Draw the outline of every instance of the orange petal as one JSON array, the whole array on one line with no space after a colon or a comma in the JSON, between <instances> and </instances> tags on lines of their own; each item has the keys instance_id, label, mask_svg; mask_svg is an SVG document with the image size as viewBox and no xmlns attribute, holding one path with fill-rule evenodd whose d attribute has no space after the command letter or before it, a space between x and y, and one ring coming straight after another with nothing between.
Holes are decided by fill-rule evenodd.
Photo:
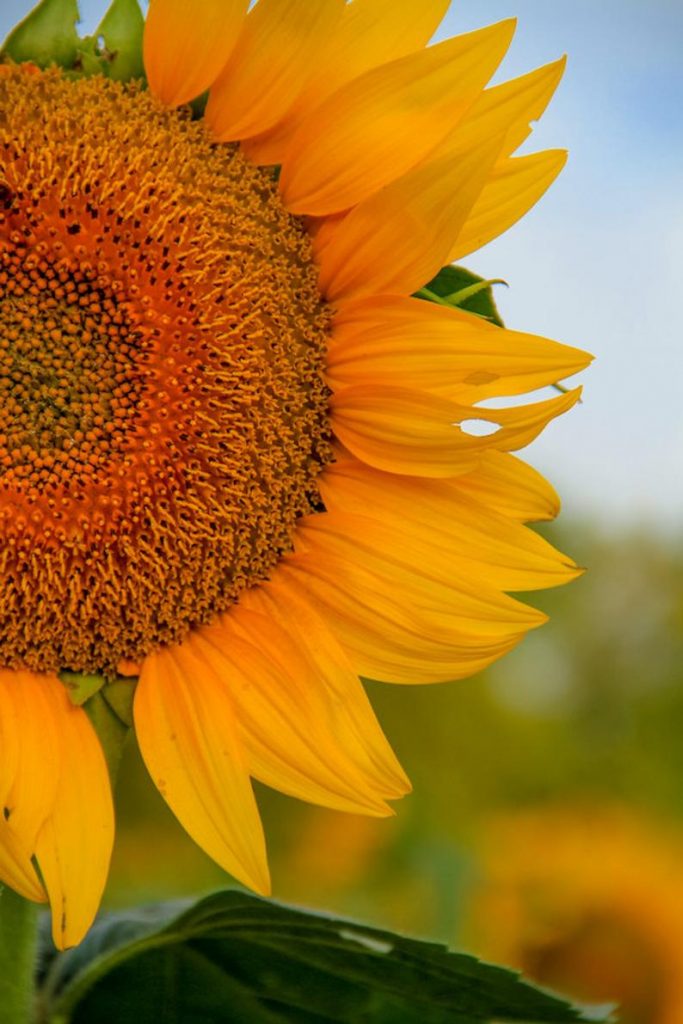
<instances>
[{"instance_id":1,"label":"orange petal","mask_svg":"<svg viewBox=\"0 0 683 1024\"><path fill-rule=\"evenodd\" d=\"M541 474L523 461L509 454L495 451L484 452L476 471L458 477L456 482L459 491L513 519L523 522L553 520L560 512L560 500L555 490Z\"/></svg>"},{"instance_id":2,"label":"orange petal","mask_svg":"<svg viewBox=\"0 0 683 1024\"><path fill-rule=\"evenodd\" d=\"M471 314L465 317L446 307L412 298L395 296L372 296L343 304L336 316L328 351L326 377L331 388L373 383L426 390L467 401L475 401L496 395L510 395L533 390L562 379L585 367L592 358L585 353L544 338L498 328Z\"/></svg>"},{"instance_id":3,"label":"orange petal","mask_svg":"<svg viewBox=\"0 0 683 1024\"><path fill-rule=\"evenodd\" d=\"M145 69L151 91L167 106L175 107L191 100L206 90L215 80L225 65L237 41L249 0L203 0L195 5L184 0L151 0L145 24L143 49Z\"/></svg>"},{"instance_id":4,"label":"orange petal","mask_svg":"<svg viewBox=\"0 0 683 1024\"><path fill-rule=\"evenodd\" d=\"M450 157L421 165L360 204L341 220L332 233L322 232L314 238L314 247L320 266L320 289L330 301L337 302L365 294L381 292L409 295L431 279L446 262L450 251L477 198L486 184L500 150L501 138L492 140L464 156Z\"/></svg>"},{"instance_id":5,"label":"orange petal","mask_svg":"<svg viewBox=\"0 0 683 1024\"><path fill-rule=\"evenodd\" d=\"M462 678L480 670L514 646L523 634L523 630L502 640L474 634L469 636L457 635L444 624L445 617L437 615L422 607L414 608L410 593L397 594L395 583L381 578L356 561L344 561L330 556L321 560L317 554L293 556L283 561L280 568L290 587L297 590L307 601L312 601L325 617L347 653L356 671L363 677L406 684L437 682Z\"/></svg>"},{"instance_id":6,"label":"orange petal","mask_svg":"<svg viewBox=\"0 0 683 1024\"><path fill-rule=\"evenodd\" d=\"M291 212L316 216L327 215L350 208L411 169L428 155L466 111L501 60L513 34L515 21L510 20L442 43L374 69L339 89L305 119L293 137L283 163L279 183L285 204Z\"/></svg>"},{"instance_id":7,"label":"orange petal","mask_svg":"<svg viewBox=\"0 0 683 1024\"><path fill-rule=\"evenodd\" d=\"M441 21L449 5L449 0L411 0L397 5L394 0L355 0L345 5L341 20L328 40L310 60L311 75L292 108L274 129L248 141L244 148L254 163L277 164L282 162L292 136L303 119L337 89L369 69L404 56L426 45Z\"/></svg>"},{"instance_id":8,"label":"orange petal","mask_svg":"<svg viewBox=\"0 0 683 1024\"><path fill-rule=\"evenodd\" d=\"M344 459L329 466L318 480L326 509L334 516L372 516L394 535L397 560L419 557L443 583L455 579L473 580L502 591L520 591L560 585L576 577L580 572L572 561L557 551L539 535L462 493L456 481L429 480L383 473L352 459ZM370 529L359 541L360 549L367 543L380 545L384 542Z\"/></svg>"},{"instance_id":9,"label":"orange petal","mask_svg":"<svg viewBox=\"0 0 683 1024\"><path fill-rule=\"evenodd\" d=\"M312 71L312 63L334 29L344 9L344 0L319 0L314 6L307 0L260 0L248 15L234 52L211 90L205 118L217 140L222 141L243 139L261 133L279 121L295 100Z\"/></svg>"},{"instance_id":10,"label":"orange petal","mask_svg":"<svg viewBox=\"0 0 683 1024\"><path fill-rule=\"evenodd\" d=\"M505 141L501 155L508 156L527 138L531 131L530 123L541 117L555 91L564 72L566 61L564 57L559 60L544 66L518 78L484 90L452 132L441 143L434 155L452 155L466 152L487 138L505 133Z\"/></svg>"},{"instance_id":11,"label":"orange petal","mask_svg":"<svg viewBox=\"0 0 683 1024\"><path fill-rule=\"evenodd\" d=\"M448 256L448 262L453 262L478 249L507 230L530 210L547 190L559 174L567 161L567 152L563 150L550 150L528 156L508 158L496 166L469 213Z\"/></svg>"},{"instance_id":12,"label":"orange petal","mask_svg":"<svg viewBox=\"0 0 683 1024\"><path fill-rule=\"evenodd\" d=\"M55 679L53 687L55 699L61 705L60 720L62 748L62 764L53 809L38 835L35 852L49 897L52 911L52 932L55 945L60 949L78 944L89 928L97 912L106 882L114 837L114 815L108 770L99 741L84 710L71 704L63 686Z\"/></svg>"},{"instance_id":13,"label":"orange petal","mask_svg":"<svg viewBox=\"0 0 683 1024\"><path fill-rule=\"evenodd\" d=\"M268 894L270 887L263 831L247 768L243 747L239 739L234 705L227 680L220 673L215 659L206 655L194 633L185 643L150 654L145 660L135 694L134 709L135 728L141 752L153 781L186 831L219 865L257 892Z\"/></svg>"},{"instance_id":14,"label":"orange petal","mask_svg":"<svg viewBox=\"0 0 683 1024\"><path fill-rule=\"evenodd\" d=\"M341 810L382 816L392 813L386 804L386 780L374 771L368 772L368 757L357 758L358 738L347 710L322 682L314 663L302 656L293 640L273 618L240 605L196 634L197 642L210 647L207 656L215 658L226 678L230 680L238 712L239 723L251 773L265 784L296 797Z\"/></svg>"}]
</instances>

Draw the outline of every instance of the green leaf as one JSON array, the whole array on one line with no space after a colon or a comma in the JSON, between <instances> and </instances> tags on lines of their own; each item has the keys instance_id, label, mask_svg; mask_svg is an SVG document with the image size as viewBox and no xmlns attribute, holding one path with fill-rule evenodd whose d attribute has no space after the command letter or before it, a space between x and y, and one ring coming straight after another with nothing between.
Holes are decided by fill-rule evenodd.
<instances>
[{"instance_id":1,"label":"green leaf","mask_svg":"<svg viewBox=\"0 0 683 1024\"><path fill-rule=\"evenodd\" d=\"M106 63L106 73L112 78L122 81L127 81L134 78L145 78L142 49L144 18L137 0L113 0L95 33L96 40L103 40L103 47L101 51Z\"/></svg>"},{"instance_id":2,"label":"green leaf","mask_svg":"<svg viewBox=\"0 0 683 1024\"><path fill-rule=\"evenodd\" d=\"M201 1021L205 1024L324 1024L475 1024L481 1022L551 1024L602 1019L585 1015L558 998L533 987L508 970L484 964L470 956L452 953L441 945L413 940L353 923L292 909L236 891L225 891L206 898L169 920L178 908L156 908L151 918L112 916L99 921L81 946L54 959L43 998L51 1024L115 1024L128 1019L140 1024L157 1024L160 1020L183 1024Z\"/></svg>"},{"instance_id":3,"label":"green leaf","mask_svg":"<svg viewBox=\"0 0 683 1024\"><path fill-rule=\"evenodd\" d=\"M461 308L480 316L499 326L504 326L493 297L492 284L506 282L494 281L487 281L462 267L450 265L445 267L423 288L416 295L421 298Z\"/></svg>"}]
</instances>

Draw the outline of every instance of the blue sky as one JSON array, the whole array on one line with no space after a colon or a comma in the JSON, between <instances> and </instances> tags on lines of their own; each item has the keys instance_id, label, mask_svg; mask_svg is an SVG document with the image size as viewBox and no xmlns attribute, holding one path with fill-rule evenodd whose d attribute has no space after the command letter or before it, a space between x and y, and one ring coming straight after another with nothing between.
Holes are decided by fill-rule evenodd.
<instances>
[{"instance_id":1,"label":"blue sky","mask_svg":"<svg viewBox=\"0 0 683 1024\"><path fill-rule=\"evenodd\" d=\"M524 454L560 488L566 515L589 516L604 528L637 523L674 531L683 519L683 362L678 295L683 274L683 136L680 107L683 90L683 3L679 0L458 0L452 7L438 35L454 34L511 16L519 18L517 34L498 78L512 77L567 52L570 63L557 95L526 148L567 147L571 158L563 174L539 205L508 233L465 261L470 268L486 276L506 278L511 288L499 291L499 304L508 326L547 335L590 350L599 358L585 376L584 403L551 426ZM0 38L32 5L24 0L3 0L0 9ZM97 0L81 2L86 30L93 29L106 4Z\"/></svg>"}]
</instances>

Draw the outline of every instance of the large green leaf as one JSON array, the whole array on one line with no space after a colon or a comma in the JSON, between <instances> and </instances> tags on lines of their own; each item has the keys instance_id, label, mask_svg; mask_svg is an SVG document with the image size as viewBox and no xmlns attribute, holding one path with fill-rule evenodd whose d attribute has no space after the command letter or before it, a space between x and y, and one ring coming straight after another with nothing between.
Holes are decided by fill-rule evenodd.
<instances>
[{"instance_id":1,"label":"large green leaf","mask_svg":"<svg viewBox=\"0 0 683 1024\"><path fill-rule=\"evenodd\" d=\"M461 308L485 318L499 326L503 326L503 322L498 311L493 297L492 284L505 283L498 281L489 282L461 266L448 265L442 268L436 276L416 294L421 298Z\"/></svg>"},{"instance_id":2,"label":"large green leaf","mask_svg":"<svg viewBox=\"0 0 683 1024\"><path fill-rule=\"evenodd\" d=\"M6 54L18 63L30 61L41 67L46 67L53 63L63 67L73 67L77 57L77 51L81 41L76 30L76 25L79 20L77 0L43 0L12 30L2 47L2 54Z\"/></svg>"},{"instance_id":3,"label":"large green leaf","mask_svg":"<svg viewBox=\"0 0 683 1024\"><path fill-rule=\"evenodd\" d=\"M56 1024L115 1024L129 1020L141 1024L229 1024L324 1024L474 1024L485 1021L548 1024L602 1019L585 1015L562 1000L529 985L512 972L448 950L441 945L413 940L345 921L287 908L237 891L225 891L208 897L169 920L178 907L157 909L151 917L114 915L100 921L80 947L55 958L48 976L44 1001L48 1020Z\"/></svg>"}]
</instances>

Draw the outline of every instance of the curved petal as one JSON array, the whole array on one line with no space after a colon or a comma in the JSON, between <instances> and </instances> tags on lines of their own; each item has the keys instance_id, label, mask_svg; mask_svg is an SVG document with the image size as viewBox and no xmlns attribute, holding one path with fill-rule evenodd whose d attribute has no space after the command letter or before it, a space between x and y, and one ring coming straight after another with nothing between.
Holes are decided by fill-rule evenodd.
<instances>
[{"instance_id":1,"label":"curved petal","mask_svg":"<svg viewBox=\"0 0 683 1024\"><path fill-rule=\"evenodd\" d=\"M205 116L215 138L220 141L244 139L265 131L279 121L295 100L312 71L312 63L334 29L344 9L344 0L319 0L313 5L307 0L259 0L247 17L235 50L211 90Z\"/></svg>"},{"instance_id":2,"label":"curved petal","mask_svg":"<svg viewBox=\"0 0 683 1024\"><path fill-rule=\"evenodd\" d=\"M446 307L412 298L395 296L373 296L344 304L335 318L328 350L326 378L332 388L373 383L426 390L462 401L464 391L474 401L500 394L509 395L531 391L564 378L587 366L592 357L581 351L541 337L494 327L473 314L465 318Z\"/></svg>"},{"instance_id":3,"label":"curved petal","mask_svg":"<svg viewBox=\"0 0 683 1024\"><path fill-rule=\"evenodd\" d=\"M370 69L404 56L425 46L438 26L449 6L449 0L407 0L397 5L394 0L354 0L345 5L342 17L335 31L311 62L311 76L291 109L274 129L248 141L244 147L250 159L259 164L277 164L282 162L292 136L303 119L340 87Z\"/></svg>"},{"instance_id":4,"label":"curved petal","mask_svg":"<svg viewBox=\"0 0 683 1024\"><path fill-rule=\"evenodd\" d=\"M293 137L282 165L279 186L285 204L292 214L327 215L350 208L411 169L427 156L466 111L501 60L511 40L515 23L511 20L436 45L370 71L341 88L304 120Z\"/></svg>"},{"instance_id":5,"label":"curved petal","mask_svg":"<svg viewBox=\"0 0 683 1024\"><path fill-rule=\"evenodd\" d=\"M460 491L457 481L428 480L383 473L352 459L345 459L330 465L320 477L319 486L326 508L349 534L355 525L342 517L371 517L382 524L382 533L364 524L359 542L360 551L367 543L379 548L386 543L386 529L391 534L397 560L419 557L443 583L455 579L474 580L503 591L522 591L560 585L581 574L575 564L536 533L490 509Z\"/></svg>"},{"instance_id":6,"label":"curved petal","mask_svg":"<svg viewBox=\"0 0 683 1024\"><path fill-rule=\"evenodd\" d=\"M566 61L565 57L517 78L484 90L455 129L445 138L434 155L452 155L465 152L479 144L486 138L504 133L505 139L502 155L507 156L512 152L527 138L531 131L530 123L539 119L550 101L564 72Z\"/></svg>"},{"instance_id":7,"label":"curved petal","mask_svg":"<svg viewBox=\"0 0 683 1024\"><path fill-rule=\"evenodd\" d=\"M321 560L316 553L292 556L281 563L280 570L290 586L321 611L341 643L358 674L366 678L406 684L441 682L466 677L482 669L513 647L525 633L524 627L502 639L488 636L455 634L447 625L447 617L432 614L429 609L411 607L410 600L404 595L401 601L397 600L395 583L381 578L356 562L340 560L331 555ZM538 624L546 617L539 615Z\"/></svg>"},{"instance_id":8,"label":"curved petal","mask_svg":"<svg viewBox=\"0 0 683 1024\"><path fill-rule=\"evenodd\" d=\"M272 787L299 798L342 810L382 816L393 813L385 803L386 783L384 776L369 770L368 756L358 757L358 737L346 708L321 682L315 663L303 657L294 641L272 617L239 605L210 626L193 635L193 642L208 648L226 679L230 679L250 771L259 780Z\"/></svg>"},{"instance_id":9,"label":"curved petal","mask_svg":"<svg viewBox=\"0 0 683 1024\"><path fill-rule=\"evenodd\" d=\"M0 817L0 878L27 898L43 902L46 896L31 862L39 832L54 807L62 763L62 745L61 736L63 712L62 698L69 701L57 678L30 672L0 669L0 796L2 800L2 813Z\"/></svg>"},{"instance_id":10,"label":"curved petal","mask_svg":"<svg viewBox=\"0 0 683 1024\"><path fill-rule=\"evenodd\" d=\"M61 704L60 723L62 747L62 766L52 811L43 825L37 838L35 853L51 904L53 941L59 950L79 943L92 923L98 909L107 878L114 836L114 815L108 770L99 741L84 710L71 704L63 685L56 679L53 686L56 703Z\"/></svg>"},{"instance_id":11,"label":"curved petal","mask_svg":"<svg viewBox=\"0 0 683 1024\"><path fill-rule=\"evenodd\" d=\"M440 562L431 542L405 526L399 532L378 517L371 517L367 513L362 515L342 513L317 514L301 520L297 530L297 550L314 553L322 565L329 556L339 563L358 561L371 573L393 588L410 607L429 615L430 621L450 638L506 639L545 621L545 616L479 579L469 576L457 567L444 565L446 552Z\"/></svg>"},{"instance_id":12,"label":"curved petal","mask_svg":"<svg viewBox=\"0 0 683 1024\"><path fill-rule=\"evenodd\" d=\"M330 421L335 434L354 455L371 465L389 472L430 477L454 477L476 465L478 448L483 447L483 439L475 439L479 444L459 444L459 431L456 425L457 407L449 401L427 393L403 388L364 385L346 388L332 396L330 404Z\"/></svg>"},{"instance_id":13,"label":"curved petal","mask_svg":"<svg viewBox=\"0 0 683 1024\"><path fill-rule=\"evenodd\" d=\"M202 0L196 5L183 0L151 0L144 28L143 50L145 69L151 91L167 106L174 107L190 101L204 91L215 81L228 59L235 45L247 10L248 0Z\"/></svg>"},{"instance_id":14,"label":"curved petal","mask_svg":"<svg viewBox=\"0 0 683 1024\"><path fill-rule=\"evenodd\" d=\"M551 420L565 412L577 402L581 393L580 388L546 401L499 409L464 406L430 393L404 388L375 385L358 385L343 389L332 396L330 403L330 421L335 433L345 447L363 461L376 468L408 475L431 477L455 477L476 465L478 454L484 450L513 451L528 445ZM486 437L465 431L457 424L494 424L495 431Z\"/></svg>"},{"instance_id":15,"label":"curved petal","mask_svg":"<svg viewBox=\"0 0 683 1024\"><path fill-rule=\"evenodd\" d=\"M221 866L257 892L268 894L270 888L263 831L251 785L242 744L239 739L235 708L228 684L216 668L216 659L207 656L192 633L185 643L150 654L145 660L136 690L134 705L135 728L141 752L153 781L189 835Z\"/></svg>"},{"instance_id":16,"label":"curved petal","mask_svg":"<svg viewBox=\"0 0 683 1024\"><path fill-rule=\"evenodd\" d=\"M460 229L455 244L447 257L450 263L478 249L507 230L530 210L549 188L566 164L567 152L563 150L550 150L528 156L508 158L496 166Z\"/></svg>"},{"instance_id":17,"label":"curved petal","mask_svg":"<svg viewBox=\"0 0 683 1024\"><path fill-rule=\"evenodd\" d=\"M434 276L448 260L448 255L477 198L486 184L499 153L502 139L492 139L464 156L449 157L420 165L358 205L329 231L322 230L314 239L314 249L320 265L320 289L330 301L337 302L365 294L382 292L409 295Z\"/></svg>"},{"instance_id":18,"label":"curved petal","mask_svg":"<svg viewBox=\"0 0 683 1024\"><path fill-rule=\"evenodd\" d=\"M506 516L521 522L546 521L554 519L560 512L560 500L554 488L537 470L514 456L503 452L491 451L483 453L476 472L459 476L456 482L459 492L469 496Z\"/></svg>"},{"instance_id":19,"label":"curved petal","mask_svg":"<svg viewBox=\"0 0 683 1024\"><path fill-rule=\"evenodd\" d=\"M276 570L269 582L247 592L244 601L246 606L273 617L292 640L315 674L335 717L335 733L344 749L361 766L363 773L376 780L378 791L387 798L400 797L410 790L410 784L380 727L364 689L348 658L324 620L309 602L303 599Z\"/></svg>"}]
</instances>

